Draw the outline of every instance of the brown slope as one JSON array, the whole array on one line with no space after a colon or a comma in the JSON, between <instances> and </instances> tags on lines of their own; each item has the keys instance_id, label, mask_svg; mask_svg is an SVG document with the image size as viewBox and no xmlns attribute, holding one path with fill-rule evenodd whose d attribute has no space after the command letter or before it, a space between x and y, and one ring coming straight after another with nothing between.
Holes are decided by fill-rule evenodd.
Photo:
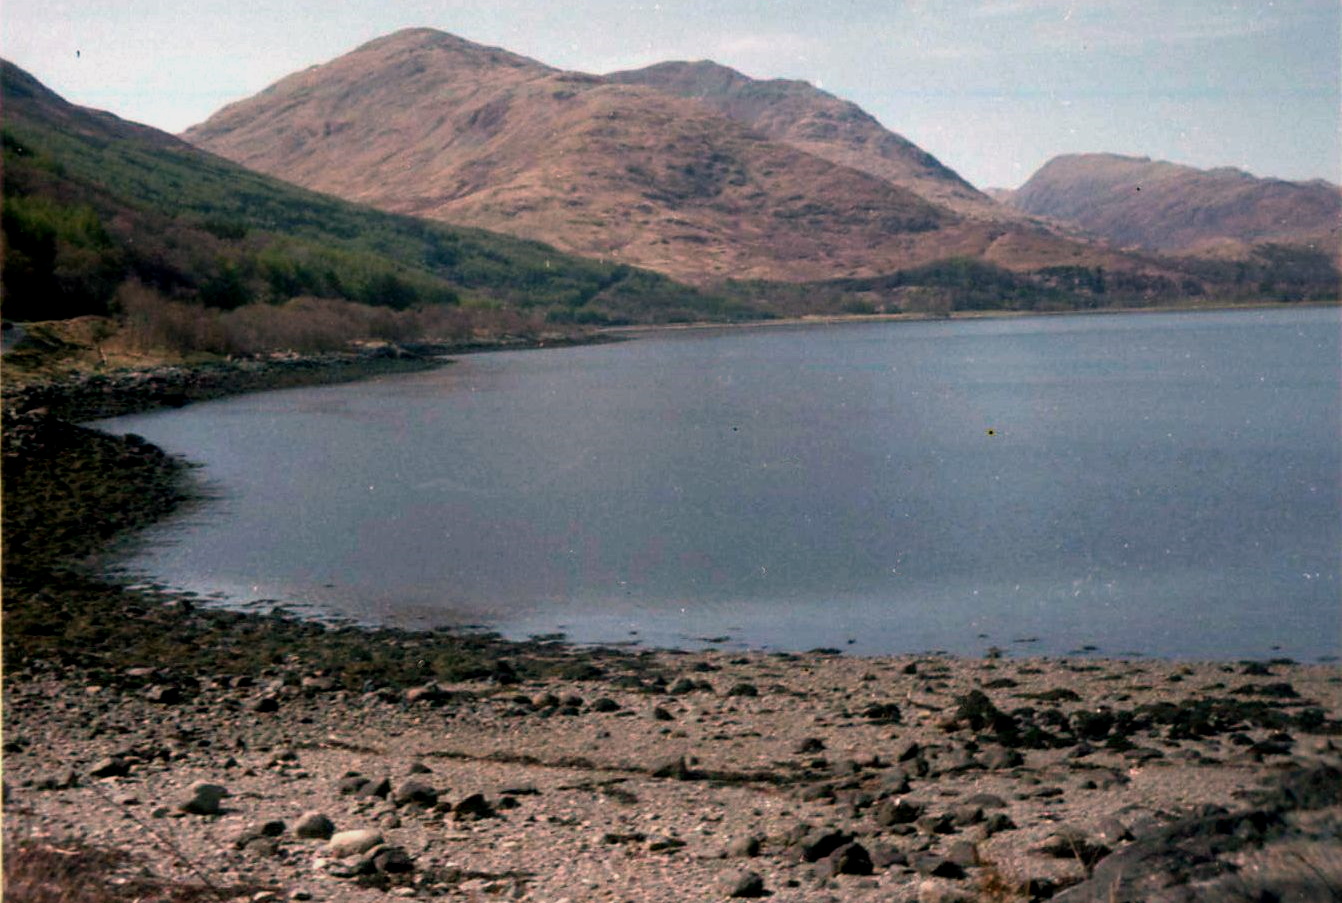
<instances>
[{"instance_id":1,"label":"brown slope","mask_svg":"<svg viewBox=\"0 0 1342 903\"><path fill-rule=\"evenodd\" d=\"M252 98L231 105L184 135L192 142L257 170L388 210L535 237L576 253L616 258L702 284L728 277L801 280L878 274L957 255L981 256L1014 268L1066 264L1123 266L1105 251L1060 241L1043 230L971 220L882 179L775 142L700 103L641 86L616 84L594 76L562 72L531 60L428 29L414 29L381 38L333 61L290 76Z\"/></svg>"},{"instance_id":2,"label":"brown slope","mask_svg":"<svg viewBox=\"0 0 1342 903\"><path fill-rule=\"evenodd\" d=\"M1299 182L1257 178L1239 170L1225 168L1206 170L1165 162L1107 154L1085 154L1054 157L1011 196L1009 203L1027 213L1067 221L1121 245L1175 253L1240 254L1256 243L1306 244L1336 251L1342 223L1342 190L1323 181Z\"/></svg>"},{"instance_id":3,"label":"brown slope","mask_svg":"<svg viewBox=\"0 0 1342 903\"><path fill-rule=\"evenodd\" d=\"M843 166L850 167L908 189L926 199L971 216L999 219L1016 218L926 151L885 127L860 107L800 80L758 80L711 61L677 62L659 63L642 69L612 73L605 78L616 83L645 85L670 94L697 100L768 137Z\"/></svg>"}]
</instances>

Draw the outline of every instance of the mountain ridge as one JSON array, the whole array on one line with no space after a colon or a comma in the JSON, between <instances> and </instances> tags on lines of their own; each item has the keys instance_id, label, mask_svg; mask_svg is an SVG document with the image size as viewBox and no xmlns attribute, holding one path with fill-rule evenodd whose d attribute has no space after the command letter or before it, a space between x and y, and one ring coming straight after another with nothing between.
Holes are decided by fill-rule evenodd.
<instances>
[{"instance_id":1,"label":"mountain ridge","mask_svg":"<svg viewBox=\"0 0 1342 903\"><path fill-rule=\"evenodd\" d=\"M1342 232L1342 188L1320 179L1301 182L1259 177L1233 167L1205 169L1143 157L1096 153L1060 155L1051 159L1005 201L1022 212L1077 224L1091 233L1118 244L1167 253L1236 257L1245 255L1253 246L1269 243L1303 245L1327 252L1336 252Z\"/></svg>"},{"instance_id":2,"label":"mountain ridge","mask_svg":"<svg viewBox=\"0 0 1342 903\"><path fill-rule=\"evenodd\" d=\"M1043 225L974 218L891 181L784 143L701 102L655 88L561 69L431 30L413 29L380 38L328 62L287 77L254 97L233 104L182 134L190 142L282 179L396 212L473 225L549 242L573 253L637 264L701 286L735 278L796 281L872 276L955 256L979 258L1013 269L1074 265L1159 269L1158 265L1064 239ZM964 182L964 190L992 204ZM855 120L867 116L850 104Z\"/></svg>"}]
</instances>

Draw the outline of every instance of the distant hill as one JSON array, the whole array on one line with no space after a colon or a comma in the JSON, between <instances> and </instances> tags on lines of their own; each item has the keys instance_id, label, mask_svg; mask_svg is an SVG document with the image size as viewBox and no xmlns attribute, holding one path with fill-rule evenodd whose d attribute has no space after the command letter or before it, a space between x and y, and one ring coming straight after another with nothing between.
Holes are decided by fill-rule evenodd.
<instances>
[{"instance_id":1,"label":"distant hill","mask_svg":"<svg viewBox=\"0 0 1342 903\"><path fill-rule=\"evenodd\" d=\"M742 84L728 69L701 66L685 72L728 83L729 88L693 100L667 80L657 89L642 83L657 73L606 78L557 70L539 62L429 29L411 29L372 41L333 61L293 74L252 97L231 105L183 134L187 140L257 170L390 211L479 226L552 243L566 251L643 266L704 287L733 279L804 281L872 277L960 256L1023 272L1052 267L1094 267L1149 274L1165 272L1160 264L1062 237L1043 225L1000 221L966 212L992 203L928 155L884 129L851 104L789 83Z\"/></svg>"},{"instance_id":2,"label":"distant hill","mask_svg":"<svg viewBox=\"0 0 1342 903\"><path fill-rule=\"evenodd\" d=\"M1342 188L1323 181L1297 182L1260 178L1232 168L1205 170L1161 161L1108 154L1063 155L1050 160L1005 202L1026 213L1072 223L1115 244L1169 253L1232 258L1249 256L1255 246L1268 244L1300 246L1334 256L1342 239Z\"/></svg>"},{"instance_id":3,"label":"distant hill","mask_svg":"<svg viewBox=\"0 0 1342 903\"><path fill-rule=\"evenodd\" d=\"M669 94L696 100L755 130L765 136L830 161L868 173L963 214L998 219L1005 217L1001 208L933 156L901 136L890 131L860 107L799 80L756 80L728 67L709 61L661 63L641 69L612 73L605 78L616 83L648 86Z\"/></svg>"},{"instance_id":4,"label":"distant hill","mask_svg":"<svg viewBox=\"0 0 1342 903\"><path fill-rule=\"evenodd\" d=\"M11 319L50 319L107 312L119 287L132 279L170 298L227 309L253 302L277 303L298 296L317 296L399 308L421 305L509 307L552 315L552 319L651 321L755 315L750 307L730 304L642 269L572 257L540 243L390 214L308 191L250 171L157 130L67 103L24 70L0 60L3 119L4 316Z\"/></svg>"}]
</instances>

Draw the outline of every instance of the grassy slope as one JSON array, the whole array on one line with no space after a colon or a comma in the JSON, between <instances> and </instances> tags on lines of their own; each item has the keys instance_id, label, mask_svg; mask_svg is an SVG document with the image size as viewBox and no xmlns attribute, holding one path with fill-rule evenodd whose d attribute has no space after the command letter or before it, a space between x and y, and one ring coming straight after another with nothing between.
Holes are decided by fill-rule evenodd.
<instances>
[{"instance_id":1,"label":"grassy slope","mask_svg":"<svg viewBox=\"0 0 1342 903\"><path fill-rule=\"evenodd\" d=\"M571 257L539 243L383 213L291 186L207 154L155 130L68 104L23 71L5 62L0 72L3 87L4 207L6 316L21 320L105 313L119 283L132 276L172 297L201 300L217 308L310 295L403 307L422 303L504 305L550 313L555 320L661 320L742 315L750 312L643 270Z\"/></svg>"}]
</instances>

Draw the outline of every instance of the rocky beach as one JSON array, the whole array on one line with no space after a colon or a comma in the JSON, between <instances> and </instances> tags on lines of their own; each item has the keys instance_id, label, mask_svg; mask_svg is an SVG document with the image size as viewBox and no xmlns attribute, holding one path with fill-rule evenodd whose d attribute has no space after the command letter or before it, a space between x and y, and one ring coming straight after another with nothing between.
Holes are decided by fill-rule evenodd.
<instances>
[{"instance_id":1,"label":"rocky beach","mask_svg":"<svg viewBox=\"0 0 1342 903\"><path fill-rule=\"evenodd\" d=\"M193 498L188 465L133 437L108 437L70 424L75 419L300 381L353 377L385 362L230 364L253 377L141 373L5 388L4 814L6 893L16 900L377 900L393 897L471 900L672 901L766 897L780 901L1314 901L1342 896L1342 677L1336 664L1028 658L991 649L980 659L927 654L861 659L825 649L799 654L576 648L552 639L513 644L484 633L414 632L309 623L287 614L222 611L166 590L109 583L96 568L107 546ZM423 367L426 361L385 350L372 358Z\"/></svg>"}]
</instances>

